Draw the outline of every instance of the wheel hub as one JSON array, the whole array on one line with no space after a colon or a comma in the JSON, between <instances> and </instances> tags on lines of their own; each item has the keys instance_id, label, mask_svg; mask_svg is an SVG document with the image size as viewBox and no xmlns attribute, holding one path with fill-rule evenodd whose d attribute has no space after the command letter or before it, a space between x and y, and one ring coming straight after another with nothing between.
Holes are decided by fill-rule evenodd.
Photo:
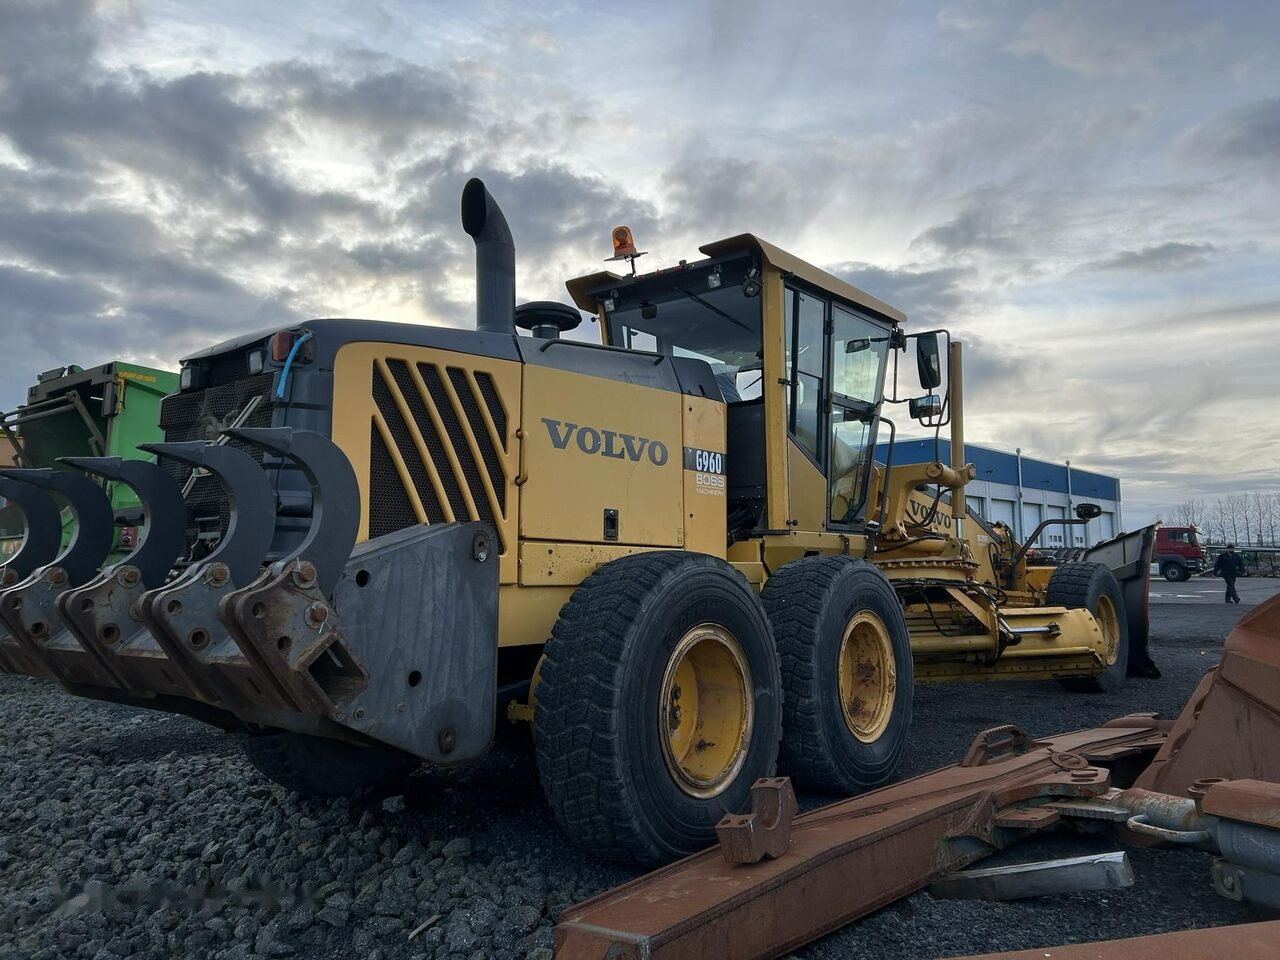
<instances>
[{"instance_id":1,"label":"wheel hub","mask_svg":"<svg viewBox=\"0 0 1280 960\"><path fill-rule=\"evenodd\" d=\"M1116 662L1119 651L1119 631L1118 614L1115 606L1107 595L1102 595L1098 601L1098 607L1095 617L1103 636L1106 654L1106 662L1109 667Z\"/></svg>"},{"instance_id":2,"label":"wheel hub","mask_svg":"<svg viewBox=\"0 0 1280 960\"><path fill-rule=\"evenodd\" d=\"M841 705L845 721L851 733L860 741L866 743L875 742L887 729L892 713L897 680L891 639L883 621L873 612L865 610L856 614L850 621L843 636L838 661L838 682Z\"/></svg>"},{"instance_id":3,"label":"wheel hub","mask_svg":"<svg viewBox=\"0 0 1280 960\"><path fill-rule=\"evenodd\" d=\"M672 652L665 669L659 704L659 732L666 766L680 788L690 796L704 798L718 795L732 782L745 760L754 718L751 675L742 647L729 631L716 624L699 624L685 633Z\"/></svg>"}]
</instances>

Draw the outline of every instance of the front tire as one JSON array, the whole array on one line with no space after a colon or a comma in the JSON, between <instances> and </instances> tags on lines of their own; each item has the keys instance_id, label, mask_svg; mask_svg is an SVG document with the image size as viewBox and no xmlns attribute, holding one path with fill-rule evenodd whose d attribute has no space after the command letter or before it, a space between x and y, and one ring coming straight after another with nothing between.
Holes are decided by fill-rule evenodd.
<instances>
[{"instance_id":1,"label":"front tire","mask_svg":"<svg viewBox=\"0 0 1280 960\"><path fill-rule=\"evenodd\" d=\"M714 824L726 813L746 811L753 782L774 772L781 727L780 679L777 655L763 607L742 576L725 562L705 555L662 551L629 556L604 565L578 587L563 608L544 651L535 715L534 736L540 780L555 817L570 838L599 857L647 865L661 864L697 851L715 842Z\"/></svg>"},{"instance_id":2,"label":"front tire","mask_svg":"<svg viewBox=\"0 0 1280 960\"><path fill-rule=\"evenodd\" d=\"M1129 655L1129 636L1122 591L1112 571L1102 564L1087 562L1065 564L1055 569L1046 588L1045 605L1086 609L1093 615L1114 653L1105 670L1097 676L1064 679L1059 682L1069 690L1080 692L1116 692L1125 684Z\"/></svg>"},{"instance_id":3,"label":"front tire","mask_svg":"<svg viewBox=\"0 0 1280 960\"><path fill-rule=\"evenodd\" d=\"M865 560L836 556L802 558L787 564L768 580L761 595L778 643L784 683L784 731L780 765L801 787L848 795L882 786L891 779L906 748L913 708L913 665L908 632L900 600L881 571Z\"/></svg>"},{"instance_id":4,"label":"front tire","mask_svg":"<svg viewBox=\"0 0 1280 960\"><path fill-rule=\"evenodd\" d=\"M1162 574L1167 581L1174 582L1183 582L1190 578L1187 570L1180 564L1169 562L1164 565L1162 569Z\"/></svg>"}]
</instances>

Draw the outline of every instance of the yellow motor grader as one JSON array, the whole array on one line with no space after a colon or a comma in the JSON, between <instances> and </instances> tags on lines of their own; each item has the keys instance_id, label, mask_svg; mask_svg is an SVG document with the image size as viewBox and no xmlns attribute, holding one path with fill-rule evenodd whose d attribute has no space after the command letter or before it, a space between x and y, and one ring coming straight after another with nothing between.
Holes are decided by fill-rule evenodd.
<instances>
[{"instance_id":1,"label":"yellow motor grader","mask_svg":"<svg viewBox=\"0 0 1280 960\"><path fill-rule=\"evenodd\" d=\"M28 537L0 574L0 670L53 679L74 694L187 714L241 734L246 754L271 780L313 795L389 789L419 763L454 764L484 755L500 719L531 721L541 781L552 810L570 836L599 855L653 864L705 847L721 815L746 809L750 784L780 766L803 786L851 793L891 779L908 737L915 681L1058 678L1076 686L1112 689L1123 680L1130 645L1124 597L1107 565L1083 562L1034 569L1008 530L964 513L961 347L942 332L906 333L901 311L749 234L703 246L704 259L637 276L596 273L567 283L573 303L516 303L514 242L499 207L478 179L462 193L462 220L477 249L477 330L332 319L252 333L189 356L160 414L165 441L141 447L157 459L68 458L64 470L1 470L0 491L27 514ZM925 427L950 429L954 462L901 467L872 455L898 401ZM144 506L146 532L131 555L103 569L112 515L98 478L133 486ZM898 357L913 354L923 395L898 398ZM47 528L69 503L79 528L65 549ZM602 342L568 339L583 311L595 315Z\"/></svg>"}]
</instances>

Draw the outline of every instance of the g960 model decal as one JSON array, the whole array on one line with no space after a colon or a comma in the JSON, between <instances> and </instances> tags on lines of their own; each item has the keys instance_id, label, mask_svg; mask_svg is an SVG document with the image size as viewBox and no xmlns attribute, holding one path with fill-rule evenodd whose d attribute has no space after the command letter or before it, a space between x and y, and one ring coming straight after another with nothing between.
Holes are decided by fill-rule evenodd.
<instances>
[{"instance_id":1,"label":"g960 model decal","mask_svg":"<svg viewBox=\"0 0 1280 960\"><path fill-rule=\"evenodd\" d=\"M724 496L726 488L725 465L725 455L721 452L697 448L683 447L683 469L695 472L695 488L698 493L716 496Z\"/></svg>"}]
</instances>

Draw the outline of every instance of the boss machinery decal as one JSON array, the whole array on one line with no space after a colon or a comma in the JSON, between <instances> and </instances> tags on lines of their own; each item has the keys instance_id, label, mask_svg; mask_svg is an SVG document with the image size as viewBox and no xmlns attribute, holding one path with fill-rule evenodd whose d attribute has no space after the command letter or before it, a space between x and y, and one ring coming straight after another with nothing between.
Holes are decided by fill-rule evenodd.
<instances>
[{"instance_id":1,"label":"boss machinery decal","mask_svg":"<svg viewBox=\"0 0 1280 960\"><path fill-rule=\"evenodd\" d=\"M689 447L683 447L683 466L685 471L695 471L695 488L698 493L716 496L724 496L726 488L725 463L725 455L721 452Z\"/></svg>"}]
</instances>

